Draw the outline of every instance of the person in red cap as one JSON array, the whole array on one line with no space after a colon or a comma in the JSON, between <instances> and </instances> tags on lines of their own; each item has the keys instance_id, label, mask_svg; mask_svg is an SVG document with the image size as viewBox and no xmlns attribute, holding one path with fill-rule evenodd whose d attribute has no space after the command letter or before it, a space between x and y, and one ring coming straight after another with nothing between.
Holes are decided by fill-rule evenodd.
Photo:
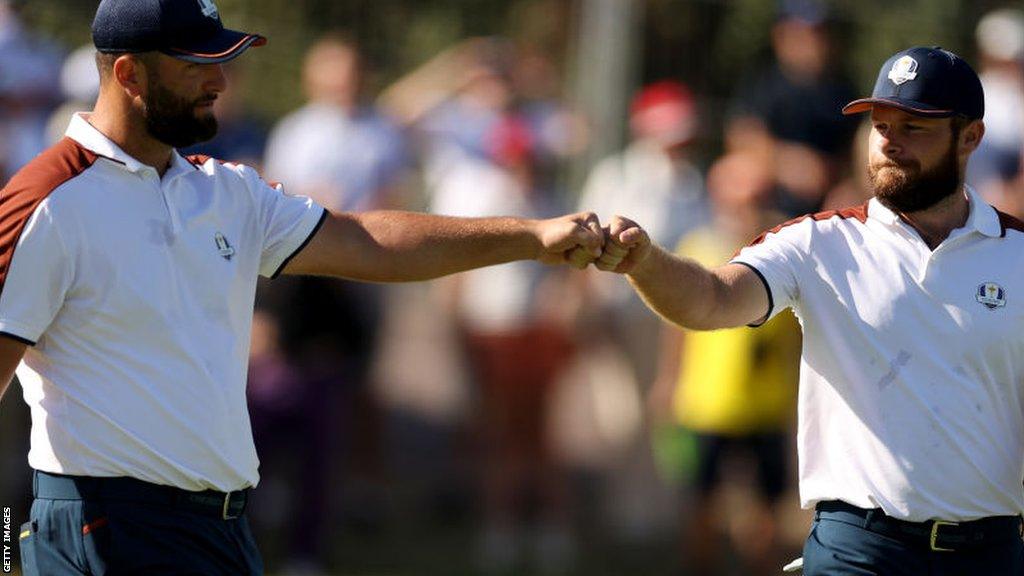
<instances>
[{"instance_id":1,"label":"person in red cap","mask_svg":"<svg viewBox=\"0 0 1024 576\"><path fill-rule=\"evenodd\" d=\"M801 503L816 514L803 551L803 571L806 576L867 575L905 576L1024 573L1024 542L1021 538L1024 499L1024 307L1024 278L1020 264L1024 248L1024 223L995 209L964 183L965 166L984 136L984 93L976 72L957 55L937 47L913 47L896 53L882 65L871 96L851 102L843 110L846 114L871 113L867 165L874 196L866 205L805 216L769 230L724 265L711 270L652 245L649 236L633 222L617 217L609 225L610 242L597 266L624 273L649 306L670 321L695 330L763 324L784 308L793 307L803 329L797 436Z\"/></svg>"},{"instance_id":2,"label":"person in red cap","mask_svg":"<svg viewBox=\"0 0 1024 576\"><path fill-rule=\"evenodd\" d=\"M697 100L687 86L675 80L659 80L636 91L629 110L630 142L625 149L600 161L588 175L577 208L605 215L620 214L645 224L650 235L661 245L675 246L679 239L707 221L709 214L705 200L703 178L689 159L690 145L698 134ZM620 279L596 273L586 275L587 315L603 329L588 329L579 339L591 349L589 353L618 361L629 378L614 381L626 395L640 400L642 393L656 378L661 327L659 321L648 312L642 303ZM620 467L615 471L630 482L620 484L633 493L645 490L654 493L663 493L664 488L656 477L647 439L638 434L628 447L630 468ZM647 479L646 485L638 486L637 477Z\"/></svg>"},{"instance_id":3,"label":"person in red cap","mask_svg":"<svg viewBox=\"0 0 1024 576\"><path fill-rule=\"evenodd\" d=\"M244 512L249 494L260 478L246 403L246 371L257 277L284 274L322 275L377 282L414 281L520 259L584 266L600 254L605 236L592 213L547 219L446 217L393 211L354 213L324 210L310 199L288 195L263 181L252 168L201 157L184 157L174 149L212 138L218 128L212 105L227 85L221 64L266 41L259 35L225 29L213 0L102 0L92 27L102 85L94 112L75 115L64 138L16 174L0 193L0 395L16 371L32 415L30 465L35 469L32 511L19 533L23 574L173 574L236 575L262 573L262 563Z\"/></svg>"}]
</instances>

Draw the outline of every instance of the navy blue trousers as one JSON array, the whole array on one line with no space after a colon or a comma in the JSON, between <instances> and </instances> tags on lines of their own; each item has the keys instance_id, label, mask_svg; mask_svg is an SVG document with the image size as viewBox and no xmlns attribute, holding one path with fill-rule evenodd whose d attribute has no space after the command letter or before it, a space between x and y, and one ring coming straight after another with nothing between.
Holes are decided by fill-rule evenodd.
<instances>
[{"instance_id":1,"label":"navy blue trousers","mask_svg":"<svg viewBox=\"0 0 1024 576\"><path fill-rule=\"evenodd\" d=\"M56 500L36 498L31 508L30 521L22 526L19 534L23 576L138 575L254 576L263 574L262 562L246 517L227 520L163 505L111 500Z\"/></svg>"},{"instance_id":2,"label":"navy blue trousers","mask_svg":"<svg viewBox=\"0 0 1024 576\"><path fill-rule=\"evenodd\" d=\"M818 517L814 522L803 552L804 576L1024 576L1024 542L1019 538L1000 544L952 552L932 551L925 548L908 546L903 542L868 530L854 521L847 522L839 519Z\"/></svg>"}]
</instances>

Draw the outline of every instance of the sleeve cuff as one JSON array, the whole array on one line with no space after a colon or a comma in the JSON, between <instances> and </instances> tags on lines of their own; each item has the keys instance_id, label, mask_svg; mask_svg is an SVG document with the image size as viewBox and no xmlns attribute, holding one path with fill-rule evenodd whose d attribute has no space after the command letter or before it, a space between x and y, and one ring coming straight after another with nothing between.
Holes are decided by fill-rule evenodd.
<instances>
[{"instance_id":1,"label":"sleeve cuff","mask_svg":"<svg viewBox=\"0 0 1024 576\"><path fill-rule=\"evenodd\" d=\"M768 309L765 315L761 317L761 319L753 323L748 324L747 326L754 328L762 326L769 319L770 319L774 310L774 300L771 288L767 280L760 270L757 269L754 265L738 260L733 260L732 263L742 265L753 271L761 281L765 289L768 299Z\"/></svg>"},{"instance_id":2,"label":"sleeve cuff","mask_svg":"<svg viewBox=\"0 0 1024 576\"><path fill-rule=\"evenodd\" d=\"M321 214L315 224L302 243L287 256L276 269L270 277L272 279L277 278L283 271L290 261L304 249L318 232L328 216L328 211L322 208Z\"/></svg>"},{"instance_id":3,"label":"sleeve cuff","mask_svg":"<svg viewBox=\"0 0 1024 576\"><path fill-rule=\"evenodd\" d=\"M0 320L0 335L14 340L30 346L35 346L41 331L34 331L24 324L16 322Z\"/></svg>"}]
</instances>

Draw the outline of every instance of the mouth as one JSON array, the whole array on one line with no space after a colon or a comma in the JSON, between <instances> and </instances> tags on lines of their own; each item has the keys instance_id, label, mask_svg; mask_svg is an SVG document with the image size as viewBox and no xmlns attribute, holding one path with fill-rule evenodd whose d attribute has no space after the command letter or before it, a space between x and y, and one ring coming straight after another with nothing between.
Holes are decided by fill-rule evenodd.
<instances>
[{"instance_id":1,"label":"mouth","mask_svg":"<svg viewBox=\"0 0 1024 576\"><path fill-rule=\"evenodd\" d=\"M216 96L200 98L195 104L195 108L200 109L212 109L213 105L217 98Z\"/></svg>"}]
</instances>

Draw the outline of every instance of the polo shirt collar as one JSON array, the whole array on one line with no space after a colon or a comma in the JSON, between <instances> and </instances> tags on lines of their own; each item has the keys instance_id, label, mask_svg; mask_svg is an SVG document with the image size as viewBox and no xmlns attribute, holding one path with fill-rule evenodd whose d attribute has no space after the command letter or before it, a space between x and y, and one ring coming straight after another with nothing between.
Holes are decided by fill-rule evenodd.
<instances>
[{"instance_id":1,"label":"polo shirt collar","mask_svg":"<svg viewBox=\"0 0 1024 576\"><path fill-rule=\"evenodd\" d=\"M968 231L976 231L983 235L991 237L1000 237L1002 233L1002 227L996 210L982 199L978 193L970 185L964 185L969 202L969 216L963 228ZM890 226L895 226L901 223L899 216L879 202L876 198L872 198L868 205L868 217Z\"/></svg>"},{"instance_id":2,"label":"polo shirt collar","mask_svg":"<svg viewBox=\"0 0 1024 576\"><path fill-rule=\"evenodd\" d=\"M65 135L74 140L84 147L100 156L113 160L131 172L138 173L153 169L153 167L139 161L125 152L116 144L91 124L87 121L91 113L80 112L74 114L66 131ZM163 178L170 178L187 172L191 172L196 169L176 151L172 150L171 163Z\"/></svg>"}]
</instances>

